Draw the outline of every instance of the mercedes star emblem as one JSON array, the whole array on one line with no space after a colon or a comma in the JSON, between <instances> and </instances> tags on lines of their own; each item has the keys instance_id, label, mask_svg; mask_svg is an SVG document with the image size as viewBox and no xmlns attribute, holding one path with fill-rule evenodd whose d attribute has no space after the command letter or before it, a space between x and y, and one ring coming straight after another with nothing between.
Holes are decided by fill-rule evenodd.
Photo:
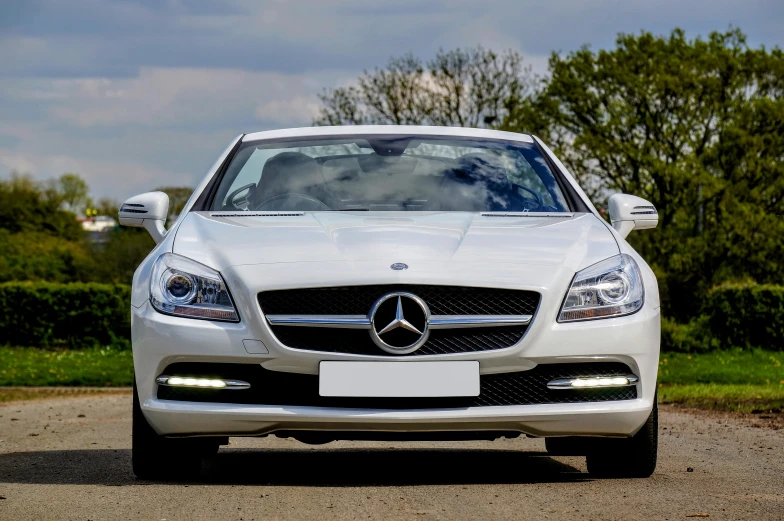
<instances>
[{"instance_id":1,"label":"mercedes star emblem","mask_svg":"<svg viewBox=\"0 0 784 521\"><path fill-rule=\"evenodd\" d=\"M371 322L370 334L374 342L384 351L394 354L406 354L414 352L426 342L429 335L428 325L430 318L430 312L424 301L411 293L396 292L383 295L373 306L369 315Z\"/></svg>"}]
</instances>

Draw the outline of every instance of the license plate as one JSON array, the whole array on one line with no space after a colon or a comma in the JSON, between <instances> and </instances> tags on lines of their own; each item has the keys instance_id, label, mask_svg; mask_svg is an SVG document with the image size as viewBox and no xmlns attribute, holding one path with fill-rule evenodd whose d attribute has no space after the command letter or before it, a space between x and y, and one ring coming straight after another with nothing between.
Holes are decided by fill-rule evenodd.
<instances>
[{"instance_id":1,"label":"license plate","mask_svg":"<svg viewBox=\"0 0 784 521\"><path fill-rule=\"evenodd\" d=\"M479 361L409 362L349 362L325 361L320 363L319 376L319 392L321 396L346 397L462 397L479 395Z\"/></svg>"}]
</instances>

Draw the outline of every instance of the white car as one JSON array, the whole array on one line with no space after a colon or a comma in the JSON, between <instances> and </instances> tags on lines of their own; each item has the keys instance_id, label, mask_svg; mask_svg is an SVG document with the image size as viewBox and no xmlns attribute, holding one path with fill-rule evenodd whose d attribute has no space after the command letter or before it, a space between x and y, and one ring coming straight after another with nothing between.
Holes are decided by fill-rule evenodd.
<instances>
[{"instance_id":1,"label":"white car","mask_svg":"<svg viewBox=\"0 0 784 521\"><path fill-rule=\"evenodd\" d=\"M550 454L586 456L589 473L599 476L648 477L655 469L657 453L656 385L660 340L660 304L655 274L623 238L632 230L656 227L658 216L653 204L631 195L617 194L609 199L610 224L604 220L564 166L535 136L490 130L403 126L356 126L280 130L241 135L222 154L169 229L164 229L169 199L157 191L126 200L118 213L121 225L146 227L158 244L134 273L132 297L132 334L134 363L133 468L138 477L153 478L196 470L203 455L213 452L231 436L280 436L315 444L338 440L486 440L523 435L544 437Z\"/></svg>"}]
</instances>

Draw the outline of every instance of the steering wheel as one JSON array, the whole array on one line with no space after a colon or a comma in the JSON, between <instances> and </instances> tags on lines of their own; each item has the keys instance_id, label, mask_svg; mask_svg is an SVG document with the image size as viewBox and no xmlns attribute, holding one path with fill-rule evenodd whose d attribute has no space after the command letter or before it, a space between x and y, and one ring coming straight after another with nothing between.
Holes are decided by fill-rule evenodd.
<instances>
[{"instance_id":1,"label":"steering wheel","mask_svg":"<svg viewBox=\"0 0 784 521\"><path fill-rule=\"evenodd\" d=\"M544 205L543 201L540 195L535 191L531 189L519 184L513 183L514 187L529 193L533 196L537 204L536 209L538 210L545 206Z\"/></svg>"},{"instance_id":2,"label":"steering wheel","mask_svg":"<svg viewBox=\"0 0 784 521\"><path fill-rule=\"evenodd\" d=\"M329 211L332 209L323 202L313 197L307 195L295 193L287 193L274 196L264 201L256 207L256 211Z\"/></svg>"},{"instance_id":3,"label":"steering wheel","mask_svg":"<svg viewBox=\"0 0 784 521\"><path fill-rule=\"evenodd\" d=\"M246 203L249 203L250 198L256 186L256 183L250 183L231 192L226 198L227 203L232 205L236 209L247 209L247 204L245 208L238 207L235 203L233 198L245 190L249 190L248 195L244 198Z\"/></svg>"}]
</instances>

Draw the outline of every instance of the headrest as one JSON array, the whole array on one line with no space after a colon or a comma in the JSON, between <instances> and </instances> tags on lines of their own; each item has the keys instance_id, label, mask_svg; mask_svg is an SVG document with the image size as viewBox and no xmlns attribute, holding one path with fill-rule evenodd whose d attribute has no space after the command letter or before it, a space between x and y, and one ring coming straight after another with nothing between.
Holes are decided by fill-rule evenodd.
<instances>
[{"instance_id":1,"label":"headrest","mask_svg":"<svg viewBox=\"0 0 784 521\"><path fill-rule=\"evenodd\" d=\"M313 189L324 189L324 179L319 165L313 158L298 152L281 152L265 162L257 189L255 199L259 203L276 196L287 193L299 193L308 196Z\"/></svg>"},{"instance_id":2,"label":"headrest","mask_svg":"<svg viewBox=\"0 0 784 521\"><path fill-rule=\"evenodd\" d=\"M379 172L387 174L409 174L413 172L417 165L416 158L408 156L381 156L376 153L361 155L356 158L361 170L365 173L377 173Z\"/></svg>"},{"instance_id":3,"label":"headrest","mask_svg":"<svg viewBox=\"0 0 784 521\"><path fill-rule=\"evenodd\" d=\"M284 173L288 175L296 172L301 175L309 176L319 172L319 166L313 158L299 152L282 152L267 160L262 170L262 179L278 176Z\"/></svg>"}]
</instances>

